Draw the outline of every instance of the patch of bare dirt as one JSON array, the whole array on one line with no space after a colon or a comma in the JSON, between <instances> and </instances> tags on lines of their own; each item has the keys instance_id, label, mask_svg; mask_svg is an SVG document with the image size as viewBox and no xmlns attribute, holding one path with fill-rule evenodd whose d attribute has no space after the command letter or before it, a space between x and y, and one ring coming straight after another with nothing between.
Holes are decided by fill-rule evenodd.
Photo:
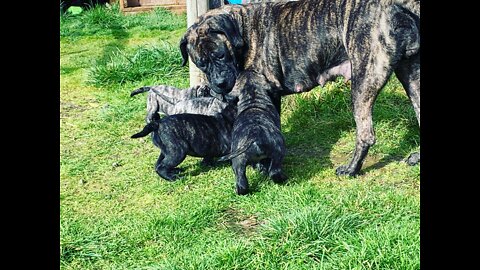
<instances>
[{"instance_id":1,"label":"patch of bare dirt","mask_svg":"<svg viewBox=\"0 0 480 270\"><path fill-rule=\"evenodd\" d=\"M65 118L70 116L73 114L77 114L77 113L85 111L87 109L86 106L82 106L71 102L65 102L61 101L60 104L60 118Z\"/></svg>"},{"instance_id":2,"label":"patch of bare dirt","mask_svg":"<svg viewBox=\"0 0 480 270\"><path fill-rule=\"evenodd\" d=\"M250 235L254 234L256 231L258 226L262 224L262 220L261 222L256 215L246 215L239 210L230 208L224 211L224 215L221 219L220 226L224 227L239 234Z\"/></svg>"},{"instance_id":3,"label":"patch of bare dirt","mask_svg":"<svg viewBox=\"0 0 480 270\"><path fill-rule=\"evenodd\" d=\"M323 148L319 146L315 146L309 145L307 146L301 145L299 146L295 146L287 148L287 152L286 155L295 156L300 156L310 158L320 158L325 156L328 155L329 150Z\"/></svg>"},{"instance_id":4,"label":"patch of bare dirt","mask_svg":"<svg viewBox=\"0 0 480 270\"><path fill-rule=\"evenodd\" d=\"M60 118L65 118L79 114L90 109L95 108L99 106L98 102L95 99L92 98L88 99L82 100L82 104L75 103L71 101L60 101Z\"/></svg>"}]
</instances>

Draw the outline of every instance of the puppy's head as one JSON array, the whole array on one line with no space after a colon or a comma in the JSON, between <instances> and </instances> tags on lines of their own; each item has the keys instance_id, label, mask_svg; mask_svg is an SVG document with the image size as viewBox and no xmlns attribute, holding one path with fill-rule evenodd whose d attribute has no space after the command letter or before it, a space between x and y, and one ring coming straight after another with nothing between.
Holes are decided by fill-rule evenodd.
<instances>
[{"instance_id":1,"label":"puppy's head","mask_svg":"<svg viewBox=\"0 0 480 270\"><path fill-rule=\"evenodd\" d=\"M196 97L207 97L211 96L210 93L210 88L206 85L203 84L201 85L196 86Z\"/></svg>"},{"instance_id":2,"label":"puppy's head","mask_svg":"<svg viewBox=\"0 0 480 270\"><path fill-rule=\"evenodd\" d=\"M229 14L210 13L205 14L198 19L196 23L189 27L180 42L180 48L183 59L183 66L188 60L188 56L197 67L206 74L206 76L212 90L219 94L225 94L231 91L235 83L238 74L241 68L238 59L244 49L244 44L238 24Z\"/></svg>"}]
</instances>

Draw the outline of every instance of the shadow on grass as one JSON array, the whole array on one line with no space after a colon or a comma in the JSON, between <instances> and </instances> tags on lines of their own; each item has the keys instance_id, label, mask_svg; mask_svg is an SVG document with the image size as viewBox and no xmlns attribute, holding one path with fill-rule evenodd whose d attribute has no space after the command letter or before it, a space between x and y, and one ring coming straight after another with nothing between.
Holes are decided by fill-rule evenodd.
<instances>
[{"instance_id":1,"label":"shadow on grass","mask_svg":"<svg viewBox=\"0 0 480 270\"><path fill-rule=\"evenodd\" d=\"M190 175L195 176L205 173L212 170L218 169L222 169L227 167L231 167L231 163L230 161L218 162L216 161L211 164L207 165L202 163L202 159L198 157L198 161L194 161L197 163L193 165L183 165L183 167L181 163L178 167L188 170ZM193 168L190 167L192 166Z\"/></svg>"},{"instance_id":2,"label":"shadow on grass","mask_svg":"<svg viewBox=\"0 0 480 270\"><path fill-rule=\"evenodd\" d=\"M308 179L317 174L326 170L335 170L338 165L349 163L353 150L353 145L347 154L331 153L335 146L343 147L338 143L345 133L355 132L355 126L351 104L351 96L349 87L341 85L329 91L320 88L312 91L323 91L319 94L304 94L288 98L296 104L292 106L287 102L283 108L283 114L289 107L293 108L284 122L282 127L287 145L287 154L284 164L285 170L292 183ZM418 131L417 122L413 113L413 108L408 98L396 92L382 90L375 106L388 108L381 110L374 110L374 123L391 122L395 123L401 117L409 119L404 128L408 130L399 140L393 149L389 149L386 155L372 165L363 167L360 174L373 170L381 168L394 161L399 161L404 159L408 153L418 145ZM380 142L378 138L378 128L376 128L377 138L377 146ZM383 128L381 132L389 132L390 130ZM371 149L366 157L371 156ZM348 143L354 145L350 138Z\"/></svg>"},{"instance_id":3,"label":"shadow on grass","mask_svg":"<svg viewBox=\"0 0 480 270\"><path fill-rule=\"evenodd\" d=\"M371 171L380 169L392 162L405 162L406 158L410 155L417 145L415 139L419 140L419 130L418 126L409 125L407 128L408 130L407 134L405 135L397 146L389 151L385 157L383 157L374 164L368 166L364 166L362 170L363 174ZM407 104L410 104L409 100Z\"/></svg>"},{"instance_id":4,"label":"shadow on grass","mask_svg":"<svg viewBox=\"0 0 480 270\"><path fill-rule=\"evenodd\" d=\"M130 35L127 31L125 31L120 22L116 20L114 20L111 27L111 34L114 38L115 39L111 42L105 45L103 51L102 55L98 58L97 63L104 63L109 61L110 57L114 51L118 51L123 50L126 46L126 44Z\"/></svg>"}]
</instances>

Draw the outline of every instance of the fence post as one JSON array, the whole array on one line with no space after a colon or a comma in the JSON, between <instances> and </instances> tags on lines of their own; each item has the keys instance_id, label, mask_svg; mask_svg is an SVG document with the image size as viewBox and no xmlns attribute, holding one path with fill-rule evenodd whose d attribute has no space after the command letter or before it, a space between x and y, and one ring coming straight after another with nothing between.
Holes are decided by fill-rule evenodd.
<instances>
[{"instance_id":1,"label":"fence post","mask_svg":"<svg viewBox=\"0 0 480 270\"><path fill-rule=\"evenodd\" d=\"M191 26L194 23L198 16L202 15L204 13L208 10L208 0L186 0L187 8L187 27ZM198 85L205 81L205 75L192 63L189 58L189 69L190 87Z\"/></svg>"}]
</instances>

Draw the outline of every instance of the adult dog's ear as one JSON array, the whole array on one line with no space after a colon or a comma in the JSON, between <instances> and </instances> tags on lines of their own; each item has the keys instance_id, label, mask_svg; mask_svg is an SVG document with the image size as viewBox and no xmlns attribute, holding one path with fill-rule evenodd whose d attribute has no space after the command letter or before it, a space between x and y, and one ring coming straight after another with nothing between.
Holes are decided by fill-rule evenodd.
<instances>
[{"instance_id":1,"label":"adult dog's ear","mask_svg":"<svg viewBox=\"0 0 480 270\"><path fill-rule=\"evenodd\" d=\"M182 66L185 66L188 61L187 44L187 42L186 35L184 35L181 40L179 45L181 52L181 54L183 59Z\"/></svg>"},{"instance_id":2,"label":"adult dog's ear","mask_svg":"<svg viewBox=\"0 0 480 270\"><path fill-rule=\"evenodd\" d=\"M215 16L209 17L212 21L209 29L208 30L209 33L216 33L225 35L235 48L235 49L239 49L243 47L244 43L240 31L238 23L230 16L226 14L220 14Z\"/></svg>"}]
</instances>

